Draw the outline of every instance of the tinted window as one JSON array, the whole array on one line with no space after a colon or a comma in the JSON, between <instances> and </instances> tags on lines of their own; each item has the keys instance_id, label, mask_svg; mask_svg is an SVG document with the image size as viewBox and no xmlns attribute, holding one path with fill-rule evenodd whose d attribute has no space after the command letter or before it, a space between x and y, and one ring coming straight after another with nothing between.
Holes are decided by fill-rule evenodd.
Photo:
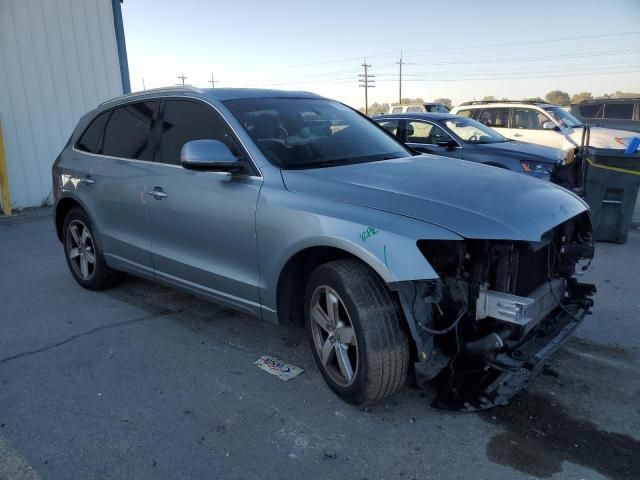
<instances>
[{"instance_id":1,"label":"tinted window","mask_svg":"<svg viewBox=\"0 0 640 480\"><path fill-rule=\"evenodd\" d=\"M580 115L585 118L601 118L601 109L603 104L597 104L580 105L579 107Z\"/></svg>"},{"instance_id":2,"label":"tinted window","mask_svg":"<svg viewBox=\"0 0 640 480\"><path fill-rule=\"evenodd\" d=\"M352 109L338 102L312 98L254 98L229 100L224 102L248 133L262 153L273 163L284 168L313 168L375 161L408 156L409 153L400 142L387 135L365 117Z\"/></svg>"},{"instance_id":3,"label":"tinted window","mask_svg":"<svg viewBox=\"0 0 640 480\"><path fill-rule=\"evenodd\" d=\"M633 103L612 103L610 104L605 104L604 114L604 118L619 119L633 119Z\"/></svg>"},{"instance_id":4,"label":"tinted window","mask_svg":"<svg viewBox=\"0 0 640 480\"><path fill-rule=\"evenodd\" d=\"M383 127L387 131L397 137L400 120L396 119L392 119L394 120L380 120L378 121L379 125Z\"/></svg>"},{"instance_id":5,"label":"tinted window","mask_svg":"<svg viewBox=\"0 0 640 480\"><path fill-rule=\"evenodd\" d=\"M162 133L159 156L157 161L169 164L179 164L181 150L185 143L194 140L206 139L219 140L226 144L237 157L242 156L227 126L217 113L211 108L201 103L182 100L168 100L165 105L163 117L160 125Z\"/></svg>"},{"instance_id":6,"label":"tinted window","mask_svg":"<svg viewBox=\"0 0 640 480\"><path fill-rule=\"evenodd\" d=\"M103 155L132 159L147 160L152 160L152 140L151 130L158 102L144 102L128 105L114 109L110 117L105 130L102 152Z\"/></svg>"},{"instance_id":7,"label":"tinted window","mask_svg":"<svg viewBox=\"0 0 640 480\"><path fill-rule=\"evenodd\" d=\"M547 116L533 109L514 109L514 128L523 129L542 129L542 125L546 122L551 120Z\"/></svg>"},{"instance_id":8,"label":"tinted window","mask_svg":"<svg viewBox=\"0 0 640 480\"><path fill-rule=\"evenodd\" d=\"M76 144L76 148L79 150L91 153L100 153L103 133L104 132L104 128L109 118L111 111L108 111L101 114L96 118L93 121L83 134Z\"/></svg>"},{"instance_id":9,"label":"tinted window","mask_svg":"<svg viewBox=\"0 0 640 480\"><path fill-rule=\"evenodd\" d=\"M488 126L495 128L508 128L509 110L508 108L492 108L483 110L478 119L482 123Z\"/></svg>"},{"instance_id":10,"label":"tinted window","mask_svg":"<svg viewBox=\"0 0 640 480\"><path fill-rule=\"evenodd\" d=\"M408 121L405 128L408 143L432 144L435 145L440 140L447 141L451 138L439 127L429 123L417 121Z\"/></svg>"}]
</instances>

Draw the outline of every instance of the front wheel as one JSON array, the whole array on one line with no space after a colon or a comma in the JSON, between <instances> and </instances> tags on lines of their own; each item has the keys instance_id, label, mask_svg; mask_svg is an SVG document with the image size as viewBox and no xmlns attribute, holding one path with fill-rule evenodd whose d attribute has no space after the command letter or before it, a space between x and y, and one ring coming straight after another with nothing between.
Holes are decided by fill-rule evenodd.
<instances>
[{"instance_id":1,"label":"front wheel","mask_svg":"<svg viewBox=\"0 0 640 480\"><path fill-rule=\"evenodd\" d=\"M399 303L379 277L359 260L340 260L321 265L310 275L305 294L305 311L307 328L315 360L327 384L344 400L353 404L373 403L393 394L405 383L409 364L409 343Z\"/></svg>"}]
</instances>

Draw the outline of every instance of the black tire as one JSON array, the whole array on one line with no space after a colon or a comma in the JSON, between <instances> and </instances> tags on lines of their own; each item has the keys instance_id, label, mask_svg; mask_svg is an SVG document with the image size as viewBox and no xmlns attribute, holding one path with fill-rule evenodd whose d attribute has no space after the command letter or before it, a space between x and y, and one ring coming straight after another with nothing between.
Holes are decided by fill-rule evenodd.
<instances>
[{"instance_id":1,"label":"black tire","mask_svg":"<svg viewBox=\"0 0 640 480\"><path fill-rule=\"evenodd\" d=\"M357 260L338 260L321 265L310 274L305 293L305 320L314 358L327 384L344 400L352 404L367 404L376 402L395 393L403 386L406 380L410 356L409 341L401 308L397 299L391 293L383 282L368 266ZM314 306L319 305L313 299L327 291L333 291L337 293L355 333L356 366L349 384L344 375L345 384L335 380L337 368L330 366L324 366L319 349L316 345L317 332L323 332L311 317L312 301ZM324 344L321 336L317 344ZM355 358L351 351L350 358Z\"/></svg>"},{"instance_id":2,"label":"black tire","mask_svg":"<svg viewBox=\"0 0 640 480\"><path fill-rule=\"evenodd\" d=\"M92 290L101 290L112 286L118 277L116 272L108 267L96 240L96 233L90 220L82 208L77 207L70 210L67 214L64 220L62 234L63 247L68 267L76 281L85 288ZM77 252L73 252L75 256L73 260L70 255L75 246L76 248L71 231L72 226L76 228L76 234L79 228L82 233L82 227L87 228L90 242L87 241L87 254L92 254L94 259L93 264L89 264L88 276L84 279L81 267L78 266L79 261L75 260L77 257Z\"/></svg>"}]
</instances>

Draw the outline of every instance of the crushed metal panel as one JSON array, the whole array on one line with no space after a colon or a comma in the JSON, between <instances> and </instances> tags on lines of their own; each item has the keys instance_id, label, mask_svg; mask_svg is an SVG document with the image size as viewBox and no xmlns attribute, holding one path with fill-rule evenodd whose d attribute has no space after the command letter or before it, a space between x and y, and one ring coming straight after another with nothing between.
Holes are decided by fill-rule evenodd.
<instances>
[{"instance_id":1,"label":"crushed metal panel","mask_svg":"<svg viewBox=\"0 0 640 480\"><path fill-rule=\"evenodd\" d=\"M264 355L259 358L254 364L263 370L271 374L276 376L282 380L287 381L299 375L304 372L304 369L287 363L281 360L276 357Z\"/></svg>"}]
</instances>

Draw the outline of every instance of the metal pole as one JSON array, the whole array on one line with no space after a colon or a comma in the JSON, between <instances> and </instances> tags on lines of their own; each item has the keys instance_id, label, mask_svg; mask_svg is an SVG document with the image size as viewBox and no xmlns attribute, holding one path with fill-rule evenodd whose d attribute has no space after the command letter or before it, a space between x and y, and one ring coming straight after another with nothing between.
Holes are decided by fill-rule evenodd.
<instances>
[{"instance_id":1,"label":"metal pole","mask_svg":"<svg viewBox=\"0 0 640 480\"><path fill-rule=\"evenodd\" d=\"M2 133L2 125L0 121L0 190L2 205L2 210L4 214L8 216L12 214L10 199L9 183L6 159Z\"/></svg>"}]
</instances>

